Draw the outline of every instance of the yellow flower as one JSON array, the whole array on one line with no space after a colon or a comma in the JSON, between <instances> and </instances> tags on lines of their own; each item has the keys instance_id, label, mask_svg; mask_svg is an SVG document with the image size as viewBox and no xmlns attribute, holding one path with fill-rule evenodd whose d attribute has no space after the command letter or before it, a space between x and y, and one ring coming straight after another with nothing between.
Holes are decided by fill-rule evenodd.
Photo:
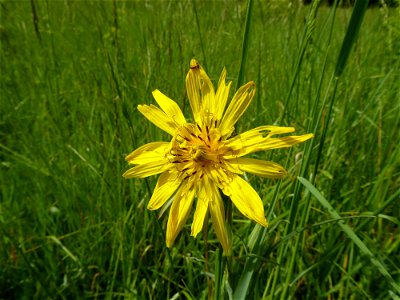
<instances>
[{"instance_id":1,"label":"yellow flower","mask_svg":"<svg viewBox=\"0 0 400 300\"><path fill-rule=\"evenodd\" d=\"M249 183L240 176L245 172L268 178L280 178L287 173L283 167L274 162L242 157L253 152L289 147L312 138L313 134L297 136L273 137L274 135L294 132L294 127L261 126L231 138L236 123L248 107L255 93L255 82L248 82L237 91L226 110L225 109L231 83L226 84L226 69L222 71L216 92L206 73L196 60L192 59L186 79L186 88L193 115L193 122L188 122L177 104L158 90L153 91L153 95L160 108L152 105L139 105L138 109L147 119L172 136L171 142L153 142L140 147L127 156L126 160L134 166L122 175L126 178L142 178L161 173L147 208L154 211L163 205L173 196L167 227L166 244L170 247L187 220L196 195L197 202L190 234L194 237L201 231L207 212L210 214L214 229L225 253L229 252L230 243L225 220L225 213L220 191L231 199L233 203L243 215L263 226L267 226L262 200Z\"/></svg>"}]
</instances>

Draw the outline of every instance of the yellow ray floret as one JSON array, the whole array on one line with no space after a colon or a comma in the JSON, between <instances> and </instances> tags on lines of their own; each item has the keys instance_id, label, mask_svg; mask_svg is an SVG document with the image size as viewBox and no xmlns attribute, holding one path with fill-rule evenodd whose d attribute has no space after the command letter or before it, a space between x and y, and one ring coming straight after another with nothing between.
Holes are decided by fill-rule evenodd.
<instances>
[{"instance_id":1,"label":"yellow ray floret","mask_svg":"<svg viewBox=\"0 0 400 300\"><path fill-rule=\"evenodd\" d=\"M152 105L139 105L138 110L152 123L172 136L171 142L153 142L140 147L127 156L126 160L133 166L122 175L126 178L142 178L161 173L147 208L154 211L172 199L167 226L166 245L170 247L188 219L194 203L196 207L191 228L191 235L196 237L207 220L207 216L211 217L214 230L225 254L230 252L231 243L225 218L225 211L221 195L226 195L243 215L263 226L267 226L263 203L259 195L241 175L246 172L262 177L273 178L281 178L288 173L283 167L273 162L250 158L242 156L256 152L289 147L313 138L313 134L277 137L275 135L291 133L295 131L294 127L261 126L231 137L235 125L250 104L255 94L255 83L250 82L241 87L235 94L226 109L231 82L226 83L226 69L222 71L216 92L205 70L192 58L186 80L186 88L193 115L193 123L188 122L176 102L157 90L153 91L153 96L160 108Z\"/></svg>"},{"instance_id":2,"label":"yellow ray floret","mask_svg":"<svg viewBox=\"0 0 400 300\"><path fill-rule=\"evenodd\" d=\"M166 171L161 174L159 178L156 186L147 207L150 210L154 210L158 209L167 202L175 192L180 185L182 181L177 175L175 171Z\"/></svg>"}]
</instances>

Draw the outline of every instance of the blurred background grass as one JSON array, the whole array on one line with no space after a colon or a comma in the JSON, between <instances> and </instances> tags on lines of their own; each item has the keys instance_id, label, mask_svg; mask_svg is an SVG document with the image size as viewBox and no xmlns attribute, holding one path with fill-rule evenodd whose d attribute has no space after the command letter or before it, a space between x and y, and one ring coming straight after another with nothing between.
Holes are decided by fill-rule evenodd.
<instances>
[{"instance_id":1,"label":"blurred background grass","mask_svg":"<svg viewBox=\"0 0 400 300\"><path fill-rule=\"evenodd\" d=\"M192 57L200 61L215 84L224 65L235 85L239 69L241 40L245 18L246 2L104 1L32 1L1 1L0 37L1 41L0 170L0 299L71 299L82 298L179 299L199 299L207 297L207 287L203 238L191 239L189 230L184 229L171 251L164 246L166 214L145 210L157 178L124 181L121 175L128 168L123 156L143 144L155 140L168 140L168 136L144 119L135 108L140 103L154 103L150 92L157 88L176 101L190 115L184 81ZM400 40L399 11L383 6L368 9L359 37L340 82L318 175L315 184L340 214L351 218L345 221L353 228L359 228L357 234L399 283L400 277L399 192L400 182L399 151L400 117L399 58ZM332 92L328 80L334 70L337 57L351 13L351 8L339 8L335 16L332 39L328 48L332 7L319 7L314 31L308 44L292 94L285 105L310 7L294 1L267 3L255 2L251 22L245 81L254 80L257 86L256 98L237 127L238 132L265 124L272 124L284 113L280 125L296 126L298 134L306 133L315 97L324 122L325 110L321 100ZM288 296L299 299L388 299L392 288L342 232L335 222L317 225L331 218L316 202L312 202L307 228L299 229L305 238L297 258ZM291 240L296 233L285 234L284 229L293 196L293 189L302 154L302 147L258 155L287 166L291 174L282 181L262 260L252 281L247 299L275 299L285 284L287 261L277 264L277 253L281 247L293 247ZM255 225L234 211L234 254L229 264L231 288L235 288L249 250L247 242ZM249 180L262 197L268 210L276 182L249 176ZM274 296L267 293L273 272L280 269ZM211 254L217 248L215 234L211 231L209 237ZM318 83L323 72L328 74L322 84L322 96L317 98ZM386 202L386 207L378 216L371 218ZM213 258L210 254L209 269L213 273ZM311 166L316 154L311 152ZM323 70L325 56L328 64Z\"/></svg>"}]
</instances>

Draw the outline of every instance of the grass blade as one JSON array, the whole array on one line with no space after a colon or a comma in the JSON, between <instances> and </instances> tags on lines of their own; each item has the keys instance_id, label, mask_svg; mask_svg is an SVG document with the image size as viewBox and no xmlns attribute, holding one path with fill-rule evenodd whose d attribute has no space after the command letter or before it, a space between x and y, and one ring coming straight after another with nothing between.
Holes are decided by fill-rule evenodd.
<instances>
[{"instance_id":1,"label":"grass blade","mask_svg":"<svg viewBox=\"0 0 400 300\"><path fill-rule=\"evenodd\" d=\"M192 4L193 10L195 16L196 22L197 30L199 37L200 42L201 50L203 57L202 63L205 68L207 69L207 58L205 54L204 46L204 42L202 37L200 24L197 11L196 4L195 0L192 0Z\"/></svg>"},{"instance_id":2,"label":"grass blade","mask_svg":"<svg viewBox=\"0 0 400 300\"><path fill-rule=\"evenodd\" d=\"M252 10L253 6L253 2L254 1L250 0L248 2L247 9L245 25L245 27L243 35L242 46L241 57L240 66L236 90L240 88L241 85L243 85L243 81L244 75L247 56L249 41L249 35L251 20Z\"/></svg>"},{"instance_id":3,"label":"grass blade","mask_svg":"<svg viewBox=\"0 0 400 300\"><path fill-rule=\"evenodd\" d=\"M217 299L221 299L223 290L223 283L224 263L224 259L222 255L222 249L218 249L217 254L216 252L215 269L215 282L214 299L219 300Z\"/></svg>"},{"instance_id":4,"label":"grass blade","mask_svg":"<svg viewBox=\"0 0 400 300\"><path fill-rule=\"evenodd\" d=\"M335 76L338 77L341 75L344 69L349 55L353 45L358 35L359 30L368 6L368 0L358 0L355 4L351 17L348 29L344 38L340 52L338 58L335 71Z\"/></svg>"},{"instance_id":5,"label":"grass blade","mask_svg":"<svg viewBox=\"0 0 400 300\"><path fill-rule=\"evenodd\" d=\"M400 286L395 282L393 278L385 267L373 254L369 249L357 235L350 226L346 224L341 220L338 223L338 224L344 232L354 243L360 250L363 254L367 256L372 264L377 267L379 271L391 285L395 290L396 292L400 294ZM319 202L329 213L334 219L340 219L341 217L325 198L308 180L302 177L298 177L299 181L304 185L306 189L310 191L313 195Z\"/></svg>"}]
</instances>

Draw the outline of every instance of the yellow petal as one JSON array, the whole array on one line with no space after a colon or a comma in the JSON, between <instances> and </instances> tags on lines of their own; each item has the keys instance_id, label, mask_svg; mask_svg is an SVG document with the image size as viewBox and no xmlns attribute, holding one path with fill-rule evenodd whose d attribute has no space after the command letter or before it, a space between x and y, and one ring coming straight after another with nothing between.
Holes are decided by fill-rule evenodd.
<instances>
[{"instance_id":1,"label":"yellow petal","mask_svg":"<svg viewBox=\"0 0 400 300\"><path fill-rule=\"evenodd\" d=\"M161 159L163 160L156 161L146 164L138 165L126 171L123 175L123 177L128 178L143 178L161 173L168 169L170 167L171 167L167 159Z\"/></svg>"},{"instance_id":2,"label":"yellow petal","mask_svg":"<svg viewBox=\"0 0 400 300\"><path fill-rule=\"evenodd\" d=\"M214 88L211 81L206 73L202 68L200 65L200 69L198 71L201 85L200 88L201 93L202 109L203 111L212 115L214 115L216 106L215 103L215 93Z\"/></svg>"},{"instance_id":3,"label":"yellow petal","mask_svg":"<svg viewBox=\"0 0 400 300\"><path fill-rule=\"evenodd\" d=\"M192 109L195 121L200 125L202 124L202 115L205 113L206 116L215 114L216 105L215 100L215 92L212 83L207 74L198 62L193 58L190 63L190 68L186 80L186 85L189 99Z\"/></svg>"},{"instance_id":4,"label":"yellow petal","mask_svg":"<svg viewBox=\"0 0 400 300\"><path fill-rule=\"evenodd\" d=\"M223 115L223 114L229 94L230 87L232 82L229 82L227 86L225 82L226 76L226 69L224 68L222 72L219 80L218 87L215 98L215 115L217 120L221 120Z\"/></svg>"},{"instance_id":5,"label":"yellow petal","mask_svg":"<svg viewBox=\"0 0 400 300\"><path fill-rule=\"evenodd\" d=\"M208 200L206 199L198 199L193 221L192 225L191 234L194 237L196 237L198 233L202 230L204 221L205 219L208 208Z\"/></svg>"},{"instance_id":6,"label":"yellow petal","mask_svg":"<svg viewBox=\"0 0 400 300\"><path fill-rule=\"evenodd\" d=\"M244 172L248 172L254 174L258 176L272 178L281 178L287 174L286 170L280 165L270 161L266 161L250 158L239 158L228 160L231 165L232 164Z\"/></svg>"},{"instance_id":7,"label":"yellow petal","mask_svg":"<svg viewBox=\"0 0 400 300\"><path fill-rule=\"evenodd\" d=\"M223 190L224 194L230 197L232 201L241 213L251 220L253 220L263 226L267 227L267 222L264 213L264 209L262 201L257 193L245 180L238 176L234 176L231 182L226 185Z\"/></svg>"},{"instance_id":8,"label":"yellow petal","mask_svg":"<svg viewBox=\"0 0 400 300\"><path fill-rule=\"evenodd\" d=\"M313 137L313 134L309 134L298 136L292 136L276 138L272 138L273 135L292 132L295 131L293 127L262 126L261 126L256 128L255 128L228 140L223 147L227 147L226 153L223 157L226 159L237 158L255 152L281 148L293 146L294 145L305 141Z\"/></svg>"},{"instance_id":9,"label":"yellow petal","mask_svg":"<svg viewBox=\"0 0 400 300\"><path fill-rule=\"evenodd\" d=\"M178 124L181 125L185 123L186 123L185 117L184 116L182 112L177 103L162 93L158 90L154 90L152 94L158 104L161 108L166 114L168 116Z\"/></svg>"},{"instance_id":10,"label":"yellow petal","mask_svg":"<svg viewBox=\"0 0 400 300\"><path fill-rule=\"evenodd\" d=\"M250 146L255 145L274 135L287 133L294 132L296 128L290 127L266 126L260 126L255 128L238 135L228 140L225 145L231 149L236 150L244 148Z\"/></svg>"},{"instance_id":11,"label":"yellow petal","mask_svg":"<svg viewBox=\"0 0 400 300\"><path fill-rule=\"evenodd\" d=\"M176 174L170 171L166 171L161 174L159 178L156 186L147 207L150 210L155 210L159 208L169 199L170 199L173 194L180 185L182 180L179 180L176 175Z\"/></svg>"},{"instance_id":12,"label":"yellow petal","mask_svg":"<svg viewBox=\"0 0 400 300\"><path fill-rule=\"evenodd\" d=\"M189 215L192 205L195 192L194 187L186 186L184 182L176 195L171 206L167 226L166 239L166 243L167 247L171 247L174 241L184 225Z\"/></svg>"},{"instance_id":13,"label":"yellow petal","mask_svg":"<svg viewBox=\"0 0 400 300\"><path fill-rule=\"evenodd\" d=\"M232 133L234 125L243 114L246 110L250 103L255 93L255 86L254 82L249 82L243 86L238 90L234 96L223 117L219 128L222 136L228 136Z\"/></svg>"},{"instance_id":14,"label":"yellow petal","mask_svg":"<svg viewBox=\"0 0 400 300\"><path fill-rule=\"evenodd\" d=\"M201 125L201 121L200 112L201 108L200 87L200 82L198 77L196 74L195 70L200 68L200 66L197 62L196 60L192 59L190 63L190 68L188 73L186 77L186 88L188 96L194 119L197 124Z\"/></svg>"},{"instance_id":15,"label":"yellow petal","mask_svg":"<svg viewBox=\"0 0 400 300\"><path fill-rule=\"evenodd\" d=\"M170 143L166 142L152 142L142 146L135 150L131 153L125 158L130 164L144 164L156 161L162 160L165 156L169 150Z\"/></svg>"},{"instance_id":16,"label":"yellow petal","mask_svg":"<svg viewBox=\"0 0 400 300\"><path fill-rule=\"evenodd\" d=\"M214 184L221 189L223 189L224 185L224 183L229 182L232 180L222 168L211 168L208 173Z\"/></svg>"},{"instance_id":17,"label":"yellow petal","mask_svg":"<svg viewBox=\"0 0 400 300\"><path fill-rule=\"evenodd\" d=\"M206 175L198 184L197 199L198 197L196 209L193 220L191 230L191 235L196 237L198 233L202 230L204 221L208 208L208 204L211 199L211 194L210 196L211 188L210 183Z\"/></svg>"},{"instance_id":18,"label":"yellow petal","mask_svg":"<svg viewBox=\"0 0 400 300\"><path fill-rule=\"evenodd\" d=\"M213 227L218 239L222 246L224 255L229 255L231 247L231 242L229 237L225 219L225 214L224 207L219 190L216 186L213 186L212 193L211 195L213 200L209 202L209 208L212 221Z\"/></svg>"},{"instance_id":19,"label":"yellow petal","mask_svg":"<svg viewBox=\"0 0 400 300\"><path fill-rule=\"evenodd\" d=\"M277 138L271 138L264 141L259 145L257 146L262 149L261 150L261 151L265 150L283 148L290 147L297 144L305 141L314 137L314 135L312 134L304 134L306 135L296 136L292 136Z\"/></svg>"},{"instance_id":20,"label":"yellow petal","mask_svg":"<svg viewBox=\"0 0 400 300\"><path fill-rule=\"evenodd\" d=\"M138 105L138 110L150 121L155 125L166 132L173 136L175 133L179 125L170 117L165 114L162 110L153 105L147 106L149 105Z\"/></svg>"}]
</instances>

